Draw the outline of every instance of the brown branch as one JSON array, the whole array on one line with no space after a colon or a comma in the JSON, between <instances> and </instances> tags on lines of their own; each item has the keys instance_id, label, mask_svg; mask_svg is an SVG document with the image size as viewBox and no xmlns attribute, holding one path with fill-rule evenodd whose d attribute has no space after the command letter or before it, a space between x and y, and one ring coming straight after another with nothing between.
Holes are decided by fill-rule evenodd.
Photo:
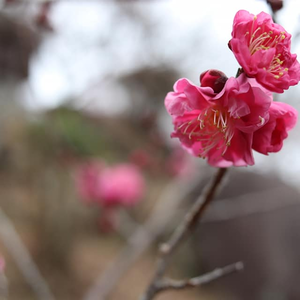
<instances>
[{"instance_id":1,"label":"brown branch","mask_svg":"<svg viewBox=\"0 0 300 300\"><path fill-rule=\"evenodd\" d=\"M214 270L203 275L188 279L189 280L177 280L166 278L161 280L161 282L158 286L159 291L170 290L178 290L195 287L198 287L211 282L224 276L231 274L231 273L243 270L244 266L242 262L236 262L236 263L228 265L222 268L218 268Z\"/></svg>"},{"instance_id":2,"label":"brown branch","mask_svg":"<svg viewBox=\"0 0 300 300\"><path fill-rule=\"evenodd\" d=\"M180 224L171 237L168 242L164 243L161 247L161 256L160 256L155 274L148 288L144 294L141 298L141 300L150 300L154 298L156 294L162 290L160 287L162 280L163 275L165 272L172 254L177 248L185 237L193 230L198 222L202 216L205 210L213 199L216 192L227 170L226 168L220 168L211 182L207 187L203 193L196 201L189 212L186 215L182 223Z\"/></svg>"}]
</instances>

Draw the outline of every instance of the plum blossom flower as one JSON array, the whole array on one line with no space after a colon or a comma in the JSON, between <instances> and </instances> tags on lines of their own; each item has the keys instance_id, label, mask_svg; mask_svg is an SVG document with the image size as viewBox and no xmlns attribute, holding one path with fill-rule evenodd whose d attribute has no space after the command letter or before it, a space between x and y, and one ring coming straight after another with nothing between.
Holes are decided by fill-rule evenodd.
<instances>
[{"instance_id":1,"label":"plum blossom flower","mask_svg":"<svg viewBox=\"0 0 300 300\"><path fill-rule=\"evenodd\" d=\"M142 199L144 193L145 185L144 179L140 171L135 165L127 163L114 165L109 167L100 162L91 162L81 166L77 173L76 179L77 189L81 198L88 204L97 204L103 207L126 206L132 206Z\"/></svg>"},{"instance_id":2,"label":"plum blossom flower","mask_svg":"<svg viewBox=\"0 0 300 300\"><path fill-rule=\"evenodd\" d=\"M292 129L296 125L297 117L297 112L294 108L287 104L278 102L272 102L269 112L270 116L268 123L264 126L258 130L254 132L253 141L253 149L261 153L266 155L270 152L276 152L280 151L283 145L283 140L287 138L288 134L287 132Z\"/></svg>"},{"instance_id":3,"label":"plum blossom flower","mask_svg":"<svg viewBox=\"0 0 300 300\"><path fill-rule=\"evenodd\" d=\"M117 228L119 219L118 210L119 208L132 206L138 203L144 195L145 185L144 179L138 167L133 164L129 163L118 164L113 166L105 166L104 162L100 161L91 161L81 165L76 174L76 180L77 190L81 199L86 204L94 204L96 207L101 208L98 223L101 232L109 233Z\"/></svg>"},{"instance_id":4,"label":"plum blossom flower","mask_svg":"<svg viewBox=\"0 0 300 300\"><path fill-rule=\"evenodd\" d=\"M99 185L100 193L103 205L108 206L120 205L125 206L131 206L135 204L142 199L144 193L145 187L144 180L138 168L131 164L125 163L104 169L101 175L101 179Z\"/></svg>"},{"instance_id":5,"label":"plum blossom flower","mask_svg":"<svg viewBox=\"0 0 300 300\"><path fill-rule=\"evenodd\" d=\"M86 204L96 203L100 197L99 184L101 177L101 173L104 167L104 163L99 161L92 161L81 165L77 171L75 178L77 190L80 197Z\"/></svg>"},{"instance_id":6,"label":"plum blossom flower","mask_svg":"<svg viewBox=\"0 0 300 300\"><path fill-rule=\"evenodd\" d=\"M216 93L211 86L211 82L206 86L199 87L193 84L188 79L181 79L176 82L174 86L174 92L168 93L165 99L165 105L168 112L172 117L174 126L174 131L170 137L178 137L182 145L187 151L196 156L207 158L210 165L218 167L240 166L253 165L254 161L252 151L253 133L267 123L269 119L269 110L272 100L272 96L257 85L252 86L245 74L241 74L238 78L231 77L224 83L224 87L220 93ZM208 82L203 81L204 85Z\"/></svg>"},{"instance_id":7,"label":"plum blossom flower","mask_svg":"<svg viewBox=\"0 0 300 300\"><path fill-rule=\"evenodd\" d=\"M244 10L239 10L235 16L233 24L232 38L229 42L229 46L239 63L242 67L244 72L250 77L255 77L258 82L266 88L273 92L281 93L286 90L291 86L296 85L300 79L300 65L296 58L297 54L291 54L291 35L280 25L273 22L271 16L263 12L260 13L256 16Z\"/></svg>"}]
</instances>

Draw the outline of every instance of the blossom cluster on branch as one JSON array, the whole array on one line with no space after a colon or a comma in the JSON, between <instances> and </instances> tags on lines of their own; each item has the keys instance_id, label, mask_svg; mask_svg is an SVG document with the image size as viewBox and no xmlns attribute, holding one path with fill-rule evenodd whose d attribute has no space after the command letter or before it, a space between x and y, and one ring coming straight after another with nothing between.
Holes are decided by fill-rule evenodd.
<instances>
[{"instance_id":1,"label":"blossom cluster on branch","mask_svg":"<svg viewBox=\"0 0 300 300\"><path fill-rule=\"evenodd\" d=\"M291 35L281 26L273 22L271 16L263 12L256 16L244 10L239 10L235 16L233 24L232 37L229 42L229 46L241 66L236 77L227 78L225 74L218 70L208 70L200 75L200 86L195 85L187 79L179 79L174 86L174 91L168 93L165 99L165 106L173 121L174 131L171 136L179 139L183 148L193 155L207 159L209 164L216 167L245 166L254 164L253 150L263 154L280 151L283 145L283 141L288 135L288 131L295 126L297 119L297 111L288 104L273 101L273 93L282 93L290 87L297 84L300 79L300 65L296 58L296 54L291 54Z\"/></svg>"},{"instance_id":2,"label":"blossom cluster on branch","mask_svg":"<svg viewBox=\"0 0 300 300\"><path fill-rule=\"evenodd\" d=\"M142 199L144 194L145 186L144 178L139 170L135 165L128 163L124 163L111 166L105 166L105 164L101 162L90 162L80 167L77 174L77 185L80 196L85 202L91 204L96 203L103 207L126 206L132 206Z\"/></svg>"},{"instance_id":3,"label":"blossom cluster on branch","mask_svg":"<svg viewBox=\"0 0 300 300\"><path fill-rule=\"evenodd\" d=\"M146 185L145 184L145 180L140 170L136 165L129 163L121 163L110 166L106 166L104 162L100 160L88 162L79 166L76 175L76 187L81 200L86 204L93 205L101 209L101 212L99 220L99 229L104 232L109 232L117 228L118 222L118 208L128 208L134 206L144 197Z\"/></svg>"}]
</instances>

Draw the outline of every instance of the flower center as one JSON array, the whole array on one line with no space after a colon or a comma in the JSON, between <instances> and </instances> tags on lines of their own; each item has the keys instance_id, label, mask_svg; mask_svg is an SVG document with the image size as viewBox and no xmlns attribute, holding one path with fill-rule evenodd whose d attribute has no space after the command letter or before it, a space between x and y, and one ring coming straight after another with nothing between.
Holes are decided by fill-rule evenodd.
<instances>
[{"instance_id":1,"label":"flower center","mask_svg":"<svg viewBox=\"0 0 300 300\"><path fill-rule=\"evenodd\" d=\"M265 32L267 31L261 32L263 28L257 27L254 31L256 18L258 17L254 16L252 24L251 31L247 31L245 35L246 36L250 35L248 45L251 56L259 50L268 50L271 48L276 48L281 41L285 39L285 32L280 32L280 34L274 34L273 31ZM273 58L268 68L263 69L270 73L277 79L284 75L284 73L288 71L288 68L283 68L284 59L281 59L282 55L279 53L273 56Z\"/></svg>"},{"instance_id":2,"label":"flower center","mask_svg":"<svg viewBox=\"0 0 300 300\"><path fill-rule=\"evenodd\" d=\"M201 143L201 148L199 154L200 157L206 157L208 152L212 149L221 151L221 155L224 155L230 145L231 140L234 135L234 128L233 124L228 112L217 108L210 107L205 110L200 112L198 116L189 121L182 124L177 128L183 135L187 135L189 139Z\"/></svg>"}]
</instances>

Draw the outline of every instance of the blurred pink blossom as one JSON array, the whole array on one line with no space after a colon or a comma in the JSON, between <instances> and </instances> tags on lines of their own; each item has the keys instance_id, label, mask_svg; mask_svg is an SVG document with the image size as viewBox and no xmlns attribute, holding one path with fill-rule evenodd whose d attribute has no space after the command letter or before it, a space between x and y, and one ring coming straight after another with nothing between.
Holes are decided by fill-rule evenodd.
<instances>
[{"instance_id":1,"label":"blurred pink blossom","mask_svg":"<svg viewBox=\"0 0 300 300\"><path fill-rule=\"evenodd\" d=\"M76 185L78 193L82 200L88 204L92 203L99 202L100 195L100 191L99 186L100 188L101 173L105 165L100 161L92 161L82 164L78 169L76 175Z\"/></svg>"},{"instance_id":2,"label":"blurred pink blossom","mask_svg":"<svg viewBox=\"0 0 300 300\"><path fill-rule=\"evenodd\" d=\"M132 164L126 163L109 167L104 169L101 174L101 178L99 181L99 188L101 199L102 205L107 206L121 205L124 206L131 206L135 204L141 200L144 194L145 188L145 183L142 175L137 167Z\"/></svg>"},{"instance_id":3,"label":"blurred pink blossom","mask_svg":"<svg viewBox=\"0 0 300 300\"><path fill-rule=\"evenodd\" d=\"M130 161L134 163L136 165L142 168L147 168L153 164L153 159L147 151L142 149L137 149L131 153L130 156Z\"/></svg>"},{"instance_id":4,"label":"blurred pink blossom","mask_svg":"<svg viewBox=\"0 0 300 300\"><path fill-rule=\"evenodd\" d=\"M296 59L297 55L290 52L291 46L291 36L281 25L274 23L270 15L262 12L256 16L244 10L239 10L235 16L233 24L232 38L229 42L229 46L245 73L250 77L255 77L258 82L266 88L273 92L281 93L285 90L299 82L300 78L300 64Z\"/></svg>"},{"instance_id":5,"label":"blurred pink blossom","mask_svg":"<svg viewBox=\"0 0 300 300\"><path fill-rule=\"evenodd\" d=\"M107 167L101 162L91 162L81 166L77 172L76 181L78 191L81 198L87 203L96 203L103 207L122 206L130 206L135 204L140 200L141 200L144 194L145 186L144 178L138 168L134 164L125 163Z\"/></svg>"},{"instance_id":6,"label":"blurred pink blossom","mask_svg":"<svg viewBox=\"0 0 300 300\"><path fill-rule=\"evenodd\" d=\"M45 2L41 2L38 13L35 20L37 26L41 28L42 29L49 31L53 31L53 28L50 21L49 16L50 12L53 5L53 1L43 1Z\"/></svg>"}]
</instances>

